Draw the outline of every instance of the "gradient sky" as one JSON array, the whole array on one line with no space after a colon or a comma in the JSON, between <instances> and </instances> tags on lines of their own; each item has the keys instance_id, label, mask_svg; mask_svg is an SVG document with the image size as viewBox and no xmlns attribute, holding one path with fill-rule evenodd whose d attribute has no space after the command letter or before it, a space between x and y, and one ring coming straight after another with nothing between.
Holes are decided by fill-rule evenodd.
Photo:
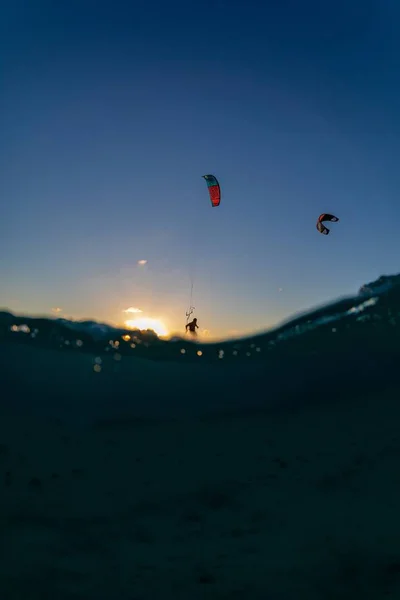
<instances>
[{"instance_id":1,"label":"gradient sky","mask_svg":"<svg viewBox=\"0 0 400 600\"><path fill-rule=\"evenodd\" d=\"M194 302L201 327L218 336L264 329L297 312L355 291L368 280L400 270L400 5L393 0L323 2L319 0L165 2L71 1L61 3L17 0L2 5L0 23L0 168L1 172L0 271L0 305L16 312L50 314L53 307L62 307L63 315L122 323L126 307L139 307L145 316L162 318L171 330L183 327L190 291L190 276L194 276ZM221 182L223 198L219 209L210 208L204 174L213 172ZM331 212L341 218L325 238L314 227L321 212Z\"/></svg>"}]
</instances>

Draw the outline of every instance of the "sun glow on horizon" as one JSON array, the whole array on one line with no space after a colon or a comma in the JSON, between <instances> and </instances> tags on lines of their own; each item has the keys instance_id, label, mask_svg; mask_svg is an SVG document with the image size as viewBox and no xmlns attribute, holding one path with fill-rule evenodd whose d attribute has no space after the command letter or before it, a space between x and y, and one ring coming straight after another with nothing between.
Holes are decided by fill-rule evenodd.
<instances>
[{"instance_id":1,"label":"sun glow on horizon","mask_svg":"<svg viewBox=\"0 0 400 600\"><path fill-rule=\"evenodd\" d=\"M165 325L161 320L148 317L142 317L138 318L132 319L125 321L125 326L130 329L146 330L148 329L152 330L159 336L167 336L169 333Z\"/></svg>"}]
</instances>

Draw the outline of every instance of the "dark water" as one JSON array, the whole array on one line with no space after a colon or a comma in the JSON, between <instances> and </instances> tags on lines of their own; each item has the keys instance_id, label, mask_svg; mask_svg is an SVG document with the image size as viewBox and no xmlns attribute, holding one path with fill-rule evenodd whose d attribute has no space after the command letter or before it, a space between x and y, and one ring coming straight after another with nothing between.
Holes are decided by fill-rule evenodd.
<instances>
[{"instance_id":1,"label":"dark water","mask_svg":"<svg viewBox=\"0 0 400 600\"><path fill-rule=\"evenodd\" d=\"M400 598L400 409L400 276L379 279L354 296L297 318L272 331L251 338L212 344L195 344L182 340L163 342L150 333L127 332L92 322L81 323L17 316L0 312L0 523L0 598L97 600L226 599L284 600L295 599Z\"/></svg>"}]
</instances>

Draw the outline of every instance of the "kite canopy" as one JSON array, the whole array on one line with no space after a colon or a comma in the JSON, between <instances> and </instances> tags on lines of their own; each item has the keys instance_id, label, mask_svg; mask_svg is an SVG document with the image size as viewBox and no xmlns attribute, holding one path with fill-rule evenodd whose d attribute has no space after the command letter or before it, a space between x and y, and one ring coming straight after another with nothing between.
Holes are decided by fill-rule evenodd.
<instances>
[{"instance_id":1,"label":"kite canopy","mask_svg":"<svg viewBox=\"0 0 400 600\"><path fill-rule=\"evenodd\" d=\"M220 205L221 197L221 193L220 186L215 176L211 174L203 176L207 184L210 197L211 203L213 207L217 207Z\"/></svg>"},{"instance_id":2,"label":"kite canopy","mask_svg":"<svg viewBox=\"0 0 400 600\"><path fill-rule=\"evenodd\" d=\"M316 226L317 229L321 234L328 235L330 231L323 223L324 221L333 222L338 222L339 220L337 217L331 214L324 213L319 216Z\"/></svg>"}]
</instances>

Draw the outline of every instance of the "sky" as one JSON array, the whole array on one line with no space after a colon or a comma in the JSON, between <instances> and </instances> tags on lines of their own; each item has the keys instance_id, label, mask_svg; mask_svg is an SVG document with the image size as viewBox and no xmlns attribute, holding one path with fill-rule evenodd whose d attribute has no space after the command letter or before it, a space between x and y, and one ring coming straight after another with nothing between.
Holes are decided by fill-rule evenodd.
<instances>
[{"instance_id":1,"label":"sky","mask_svg":"<svg viewBox=\"0 0 400 600\"><path fill-rule=\"evenodd\" d=\"M399 271L400 171L400 6L394 0L322 2L318 0L242 1L165 2L71 1L65 3L15 0L2 4L0 23L0 306L17 313L53 315L115 323L138 317L160 319L168 331L183 331L193 282L193 303L203 335L222 337L264 330L299 312L357 291L364 282ZM218 208L211 207L203 174L213 173L220 181L223 200ZM326 237L314 228L319 215L328 211L340 217ZM137 308L142 313L125 313L128 308Z\"/></svg>"}]
</instances>

